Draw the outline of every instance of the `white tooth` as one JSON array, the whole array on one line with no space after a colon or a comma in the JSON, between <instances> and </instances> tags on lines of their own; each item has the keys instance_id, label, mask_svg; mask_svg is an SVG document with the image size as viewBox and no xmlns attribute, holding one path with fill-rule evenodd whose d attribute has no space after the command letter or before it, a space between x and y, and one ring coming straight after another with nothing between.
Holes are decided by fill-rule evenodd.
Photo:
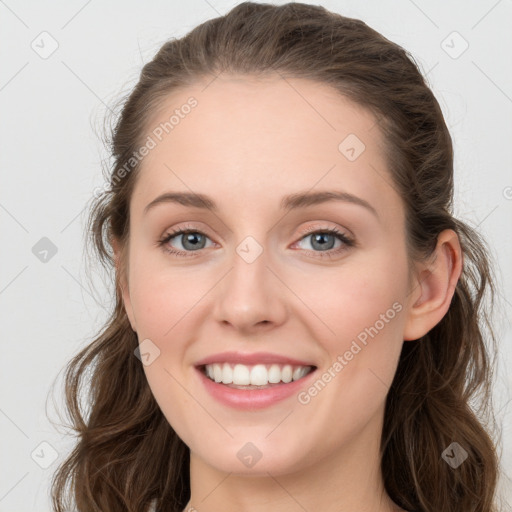
<instances>
[{"instance_id":1,"label":"white tooth","mask_svg":"<svg viewBox=\"0 0 512 512\"><path fill-rule=\"evenodd\" d=\"M285 365L281 373L281 379L284 383L288 383L292 381L292 369L291 365Z\"/></svg>"},{"instance_id":2,"label":"white tooth","mask_svg":"<svg viewBox=\"0 0 512 512\"><path fill-rule=\"evenodd\" d=\"M222 381L222 368L220 364L215 364L213 365L214 381L218 383Z\"/></svg>"},{"instance_id":3,"label":"white tooth","mask_svg":"<svg viewBox=\"0 0 512 512\"><path fill-rule=\"evenodd\" d=\"M218 383L241 385L251 385L264 386L268 384L288 383L300 379L309 373L312 368L308 366L300 367L295 367L288 365L281 366L277 364L267 365L263 364L259 364L252 366L247 366L242 364L238 364L233 367L230 363L216 364L206 365L205 372L208 377Z\"/></svg>"},{"instance_id":4,"label":"white tooth","mask_svg":"<svg viewBox=\"0 0 512 512\"><path fill-rule=\"evenodd\" d=\"M250 374L249 369L247 366L240 364L236 364L233 371L233 383L236 385L250 385Z\"/></svg>"},{"instance_id":5,"label":"white tooth","mask_svg":"<svg viewBox=\"0 0 512 512\"><path fill-rule=\"evenodd\" d=\"M268 384L268 373L265 365L261 364L256 364L258 365L253 366L250 373L250 385L264 385Z\"/></svg>"},{"instance_id":6,"label":"white tooth","mask_svg":"<svg viewBox=\"0 0 512 512\"><path fill-rule=\"evenodd\" d=\"M301 374L300 378L301 378L307 375L313 371L313 368L309 366L307 367L302 367L301 370Z\"/></svg>"},{"instance_id":7,"label":"white tooth","mask_svg":"<svg viewBox=\"0 0 512 512\"><path fill-rule=\"evenodd\" d=\"M268 372L268 382L274 384L278 384L281 380L281 371L279 365L276 364L272 364Z\"/></svg>"},{"instance_id":8,"label":"white tooth","mask_svg":"<svg viewBox=\"0 0 512 512\"><path fill-rule=\"evenodd\" d=\"M303 367L296 367L293 371L292 379L295 381L301 378L305 375L305 368Z\"/></svg>"},{"instance_id":9,"label":"white tooth","mask_svg":"<svg viewBox=\"0 0 512 512\"><path fill-rule=\"evenodd\" d=\"M229 384L233 382L233 370L230 364L228 363L224 363L222 371L222 383L225 384Z\"/></svg>"}]
</instances>

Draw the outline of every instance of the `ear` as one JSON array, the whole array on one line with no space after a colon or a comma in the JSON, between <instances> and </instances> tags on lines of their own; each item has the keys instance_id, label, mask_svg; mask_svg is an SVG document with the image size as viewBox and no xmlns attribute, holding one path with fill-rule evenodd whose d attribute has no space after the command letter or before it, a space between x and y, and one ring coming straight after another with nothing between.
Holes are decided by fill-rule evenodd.
<instances>
[{"instance_id":1,"label":"ear","mask_svg":"<svg viewBox=\"0 0 512 512\"><path fill-rule=\"evenodd\" d=\"M456 286L462 271L463 256L457 234L453 230L449 229L440 233L434 253L428 262L422 263L418 270L410 297L403 337L404 340L416 340L422 337L438 324L448 311Z\"/></svg>"},{"instance_id":2,"label":"ear","mask_svg":"<svg viewBox=\"0 0 512 512\"><path fill-rule=\"evenodd\" d=\"M122 257L122 250L120 242L114 237L110 239L113 250L116 272L116 282L119 287L125 310L132 328L136 333L136 324L130 297L128 283L126 279L127 271L125 264L125 258Z\"/></svg>"}]
</instances>

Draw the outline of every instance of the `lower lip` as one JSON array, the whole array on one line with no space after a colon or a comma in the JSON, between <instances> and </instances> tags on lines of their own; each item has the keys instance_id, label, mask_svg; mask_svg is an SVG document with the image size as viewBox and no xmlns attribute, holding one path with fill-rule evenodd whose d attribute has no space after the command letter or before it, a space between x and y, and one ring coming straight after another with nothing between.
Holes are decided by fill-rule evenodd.
<instances>
[{"instance_id":1,"label":"lower lip","mask_svg":"<svg viewBox=\"0 0 512 512\"><path fill-rule=\"evenodd\" d=\"M309 384L309 382L317 370L315 369L301 379L288 383L284 383L260 390L256 389L249 389L247 390L232 388L209 379L198 367L196 369L207 391L217 400L225 405L241 409L248 410L261 409L270 406L295 394L304 389L304 385Z\"/></svg>"}]
</instances>

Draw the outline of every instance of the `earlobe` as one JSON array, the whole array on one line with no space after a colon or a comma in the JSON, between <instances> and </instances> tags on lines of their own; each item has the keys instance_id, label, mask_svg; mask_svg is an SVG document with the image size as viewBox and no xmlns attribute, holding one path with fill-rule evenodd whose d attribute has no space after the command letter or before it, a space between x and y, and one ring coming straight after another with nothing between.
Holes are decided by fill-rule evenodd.
<instances>
[{"instance_id":1,"label":"earlobe","mask_svg":"<svg viewBox=\"0 0 512 512\"><path fill-rule=\"evenodd\" d=\"M439 323L448 311L456 286L461 274L463 257L462 252L457 234L452 229L444 231L439 235L435 251L429 261L421 264L422 268L418 269L416 282L410 295L411 302L408 308L406 324L404 328L403 340L416 340L423 336Z\"/></svg>"},{"instance_id":2,"label":"earlobe","mask_svg":"<svg viewBox=\"0 0 512 512\"><path fill-rule=\"evenodd\" d=\"M112 237L110 241L113 249L116 275L116 284L120 290L120 294L122 298L124 307L131 325L132 330L136 332L136 325L130 298L129 289L126 279L125 267L123 261L121 245L116 238Z\"/></svg>"}]
</instances>

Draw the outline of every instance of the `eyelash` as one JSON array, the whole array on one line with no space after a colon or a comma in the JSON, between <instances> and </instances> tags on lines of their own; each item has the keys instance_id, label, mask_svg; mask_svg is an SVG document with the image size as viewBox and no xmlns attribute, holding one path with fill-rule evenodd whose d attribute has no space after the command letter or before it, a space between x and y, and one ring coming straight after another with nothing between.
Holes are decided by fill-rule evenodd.
<instances>
[{"instance_id":1,"label":"eyelash","mask_svg":"<svg viewBox=\"0 0 512 512\"><path fill-rule=\"evenodd\" d=\"M318 251L306 250L306 252L309 256L312 252L315 257L326 258L330 258L342 252L348 248L354 246L355 242L344 234L335 228L326 228L313 231L309 230L300 231L303 235L299 241L309 236L316 234L328 234L333 235L343 243L343 245L336 249L331 249L327 251ZM186 229L178 229L164 235L164 237L157 241L157 245L163 249L167 253L172 254L178 257L194 257L194 253L200 252L200 250L194 251L182 251L168 248L167 243L172 239L183 234L196 233L204 236L208 238L207 235L199 230L187 227Z\"/></svg>"}]
</instances>

